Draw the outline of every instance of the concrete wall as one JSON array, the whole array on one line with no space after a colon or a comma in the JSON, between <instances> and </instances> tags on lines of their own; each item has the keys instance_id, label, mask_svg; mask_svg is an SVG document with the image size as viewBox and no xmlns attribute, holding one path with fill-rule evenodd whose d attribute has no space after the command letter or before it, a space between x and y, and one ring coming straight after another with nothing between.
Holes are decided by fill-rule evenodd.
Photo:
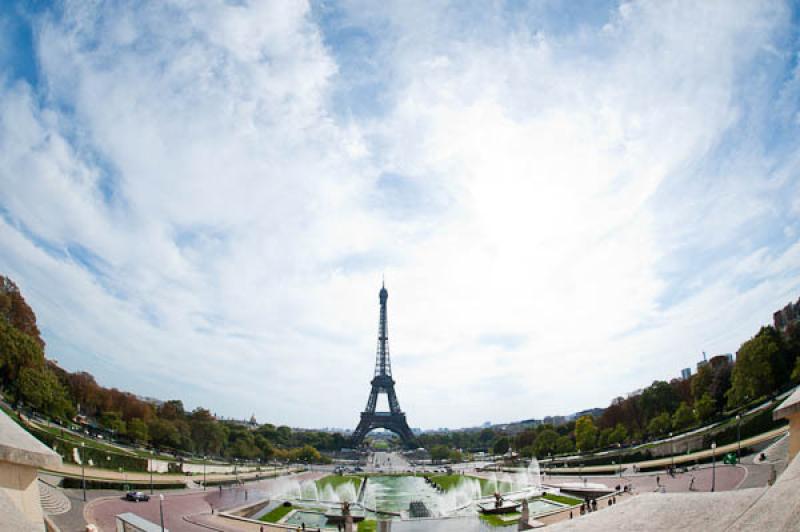
<instances>
[{"instance_id":1,"label":"concrete wall","mask_svg":"<svg viewBox=\"0 0 800 532\"><path fill-rule=\"evenodd\" d=\"M37 481L38 469L33 467L5 462L0 462L0 489L4 490L9 499L13 504L25 517L29 521L33 523L41 523L44 529L44 517L42 511Z\"/></svg>"}]
</instances>

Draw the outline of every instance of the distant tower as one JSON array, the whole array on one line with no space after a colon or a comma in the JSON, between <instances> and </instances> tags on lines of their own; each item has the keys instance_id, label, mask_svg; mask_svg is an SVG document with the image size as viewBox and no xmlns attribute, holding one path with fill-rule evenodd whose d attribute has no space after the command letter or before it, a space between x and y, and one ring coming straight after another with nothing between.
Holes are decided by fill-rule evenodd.
<instances>
[{"instance_id":1,"label":"distant tower","mask_svg":"<svg viewBox=\"0 0 800 532\"><path fill-rule=\"evenodd\" d=\"M384 285L379 292L380 312L378 338L374 376L371 382L371 390L365 410L361 414L361 419L352 436L352 444L355 448L362 443L365 436L371 431L378 428L383 428L391 431L398 435L407 446L412 446L414 442L414 436L407 423L405 415L400 408L394 387L395 383L392 377L391 364L388 343L388 331L387 308L388 292ZM389 406L389 412L376 412L378 393L386 393Z\"/></svg>"}]
</instances>

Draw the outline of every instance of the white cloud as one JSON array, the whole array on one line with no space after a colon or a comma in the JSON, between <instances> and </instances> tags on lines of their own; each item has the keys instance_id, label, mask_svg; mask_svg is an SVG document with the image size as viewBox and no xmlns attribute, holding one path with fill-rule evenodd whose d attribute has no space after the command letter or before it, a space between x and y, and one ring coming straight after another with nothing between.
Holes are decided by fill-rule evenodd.
<instances>
[{"instance_id":1,"label":"white cloud","mask_svg":"<svg viewBox=\"0 0 800 532\"><path fill-rule=\"evenodd\" d=\"M164 398L179 397L226 413L297 425L354 425L367 394L374 356L378 280L385 271L390 292L390 335L399 396L413 426L450 426L558 414L607 403L611 397L676 373L705 351L732 351L800 287L793 233L780 246L749 230L764 219L781 231L792 222L791 200L776 208L774 199L795 181L797 158L751 149L735 134L755 113L769 123L769 111L753 106L773 89L749 82L767 52L775 60L776 36L789 25L787 10L773 3L630 3L609 12L605 21L559 31L514 22L539 19L540 12L514 18L491 8L475 21L456 10L411 3L343 7L340 24L370 33L372 48L352 51L337 44L335 28L317 25L309 7L298 3L207 4L158 3L124 7L68 4L64 15L37 19L36 46L42 81L35 89L14 82L3 89L0 138L0 202L7 217L0 229L0 267L30 293L54 356L71 369L89 369L109 384ZM370 104L350 90L345 64L354 52L375 68L380 92ZM789 106L791 85L783 87L781 105ZM690 256L705 245L714 256ZM515 339L506 345L485 338Z\"/></svg>"}]
</instances>

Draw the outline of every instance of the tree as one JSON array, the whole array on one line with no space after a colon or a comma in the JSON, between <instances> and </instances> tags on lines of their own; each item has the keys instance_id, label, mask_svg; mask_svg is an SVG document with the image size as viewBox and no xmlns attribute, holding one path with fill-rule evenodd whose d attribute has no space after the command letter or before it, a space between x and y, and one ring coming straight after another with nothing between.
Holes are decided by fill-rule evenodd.
<instances>
[{"instance_id":1,"label":"tree","mask_svg":"<svg viewBox=\"0 0 800 532\"><path fill-rule=\"evenodd\" d=\"M541 458L550 453L554 452L556 447L556 443L559 437L558 433L551 429L546 429L540 432L534 445L536 452L536 457Z\"/></svg>"},{"instance_id":2,"label":"tree","mask_svg":"<svg viewBox=\"0 0 800 532\"><path fill-rule=\"evenodd\" d=\"M99 422L101 426L109 430L118 434L126 434L126 424L124 420L123 421L119 412L110 411L108 412L104 412L99 419Z\"/></svg>"},{"instance_id":3,"label":"tree","mask_svg":"<svg viewBox=\"0 0 800 532\"><path fill-rule=\"evenodd\" d=\"M579 450L583 452L594 449L596 444L598 431L594 424L592 416L583 416L576 421L575 432L576 445Z\"/></svg>"},{"instance_id":4,"label":"tree","mask_svg":"<svg viewBox=\"0 0 800 532\"><path fill-rule=\"evenodd\" d=\"M611 433L608 438L610 444L620 444L624 442L628 436L627 430L622 423L618 423Z\"/></svg>"},{"instance_id":5,"label":"tree","mask_svg":"<svg viewBox=\"0 0 800 532\"><path fill-rule=\"evenodd\" d=\"M765 395L773 391L776 381L773 372L772 361L780 357L780 346L772 335L763 331L767 328L762 328L761 332L743 344L737 354L737 360L733 370L732 379L732 385L728 393L728 406L733 407L738 406Z\"/></svg>"},{"instance_id":6,"label":"tree","mask_svg":"<svg viewBox=\"0 0 800 532\"><path fill-rule=\"evenodd\" d=\"M575 451L575 446L572 440L569 436L559 436L555 443L555 453L560 454L570 453Z\"/></svg>"},{"instance_id":7,"label":"tree","mask_svg":"<svg viewBox=\"0 0 800 532\"><path fill-rule=\"evenodd\" d=\"M430 450L431 459L435 462L439 462L448 459L450 453L450 449L444 445L434 445Z\"/></svg>"},{"instance_id":8,"label":"tree","mask_svg":"<svg viewBox=\"0 0 800 532\"><path fill-rule=\"evenodd\" d=\"M694 413L696 418L699 423L704 423L711 419L716 410L715 401L707 391L699 400L695 402L694 409Z\"/></svg>"},{"instance_id":9,"label":"tree","mask_svg":"<svg viewBox=\"0 0 800 532\"><path fill-rule=\"evenodd\" d=\"M227 428L218 423L208 410L201 408L197 408L192 413L190 421L191 434L191 438L195 446L195 450L204 454L218 455L221 451L224 443L227 439Z\"/></svg>"},{"instance_id":10,"label":"tree","mask_svg":"<svg viewBox=\"0 0 800 532\"><path fill-rule=\"evenodd\" d=\"M687 404L686 402L681 402L678 408L674 413L672 417L672 421L673 427L677 430L681 430L686 428L693 424L695 420L692 410Z\"/></svg>"},{"instance_id":11,"label":"tree","mask_svg":"<svg viewBox=\"0 0 800 532\"><path fill-rule=\"evenodd\" d=\"M673 412L677 407L680 400L674 389L666 381L655 381L641 393L641 398L642 408L646 418L649 420L663 412Z\"/></svg>"},{"instance_id":12,"label":"tree","mask_svg":"<svg viewBox=\"0 0 800 532\"><path fill-rule=\"evenodd\" d=\"M481 444L488 446L495 438L495 433L491 428L486 428L481 430L478 438Z\"/></svg>"},{"instance_id":13,"label":"tree","mask_svg":"<svg viewBox=\"0 0 800 532\"><path fill-rule=\"evenodd\" d=\"M45 360L41 346L30 336L20 331L4 321L0 319L0 385L15 395L18 388L18 381L21 370L25 368L43 368Z\"/></svg>"},{"instance_id":14,"label":"tree","mask_svg":"<svg viewBox=\"0 0 800 532\"><path fill-rule=\"evenodd\" d=\"M178 448L181 443L181 437L175 424L165 419L156 418L149 422L148 427L148 432L152 442L156 447Z\"/></svg>"},{"instance_id":15,"label":"tree","mask_svg":"<svg viewBox=\"0 0 800 532\"><path fill-rule=\"evenodd\" d=\"M507 437L503 436L496 440L493 446L493 453L496 455L502 455L509 451L510 443Z\"/></svg>"},{"instance_id":16,"label":"tree","mask_svg":"<svg viewBox=\"0 0 800 532\"><path fill-rule=\"evenodd\" d=\"M20 371L17 385L18 391L18 398L39 412L51 417L68 420L74 416L75 412L66 389L51 370L44 366L39 367L25 367Z\"/></svg>"},{"instance_id":17,"label":"tree","mask_svg":"<svg viewBox=\"0 0 800 532\"><path fill-rule=\"evenodd\" d=\"M671 425L671 421L669 413L664 412L654 417L648 424L648 433L651 435L660 435L665 433L670 430Z\"/></svg>"},{"instance_id":18,"label":"tree","mask_svg":"<svg viewBox=\"0 0 800 532\"><path fill-rule=\"evenodd\" d=\"M45 344L40 335L34 312L25 300L16 284L7 277L0 276L0 321L7 323L17 330L30 337L35 341L42 351L44 351Z\"/></svg>"},{"instance_id":19,"label":"tree","mask_svg":"<svg viewBox=\"0 0 800 532\"><path fill-rule=\"evenodd\" d=\"M149 440L149 436L148 427L144 420L140 418L132 418L127 424L127 435L133 440L145 443Z\"/></svg>"}]
</instances>

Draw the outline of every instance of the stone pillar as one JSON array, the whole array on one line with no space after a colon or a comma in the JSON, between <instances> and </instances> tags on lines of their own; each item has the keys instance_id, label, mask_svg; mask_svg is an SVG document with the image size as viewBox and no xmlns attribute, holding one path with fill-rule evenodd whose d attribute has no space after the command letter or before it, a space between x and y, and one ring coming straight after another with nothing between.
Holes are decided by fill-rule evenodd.
<instances>
[{"instance_id":1,"label":"stone pillar","mask_svg":"<svg viewBox=\"0 0 800 532\"><path fill-rule=\"evenodd\" d=\"M533 527L530 524L529 507L528 502L526 497L522 503L521 515L519 519L518 526L518 530L529 530Z\"/></svg>"},{"instance_id":2,"label":"stone pillar","mask_svg":"<svg viewBox=\"0 0 800 532\"><path fill-rule=\"evenodd\" d=\"M797 454L800 453L800 387L795 392L786 399L773 413L773 419L787 419L789 422L789 446L787 463L791 463Z\"/></svg>"},{"instance_id":3,"label":"stone pillar","mask_svg":"<svg viewBox=\"0 0 800 532\"><path fill-rule=\"evenodd\" d=\"M41 506L38 484L38 471L39 467L56 468L62 464L60 456L24 430L0 410L0 503L1 513L5 515L0 521L6 520L11 523L27 522L35 528L45 529L44 518Z\"/></svg>"}]
</instances>

